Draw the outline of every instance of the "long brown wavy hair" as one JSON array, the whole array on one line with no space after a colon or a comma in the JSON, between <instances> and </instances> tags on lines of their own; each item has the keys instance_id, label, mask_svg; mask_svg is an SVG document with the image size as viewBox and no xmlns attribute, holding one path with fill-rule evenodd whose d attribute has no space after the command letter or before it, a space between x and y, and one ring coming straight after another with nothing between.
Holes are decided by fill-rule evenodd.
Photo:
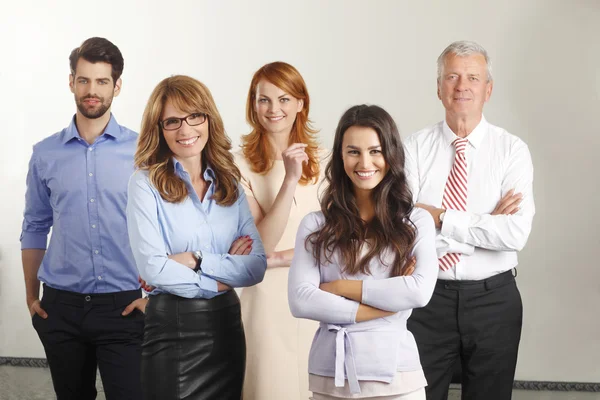
<instances>
[{"instance_id":1,"label":"long brown wavy hair","mask_svg":"<svg viewBox=\"0 0 600 400\"><path fill-rule=\"evenodd\" d=\"M308 117L310 106L310 99L306 85L300 73L292 66L284 62L274 62L265 65L256 71L251 82L248 94L246 108L246 119L253 129L249 134L242 136L241 141L242 152L254 173L265 174L272 168L275 157L273 149L269 141L264 128L260 123L254 106L256 101L256 91L258 83L263 79L271 83L298 100L303 100L303 108L296 116L289 138L289 144L296 143L304 143L308 145L305 150L309 159L308 163L303 165L303 173L298 183L304 185L317 182L320 172L320 165L318 155L318 144L316 138L317 131L311 127L311 122Z\"/></svg>"},{"instance_id":2,"label":"long brown wavy hair","mask_svg":"<svg viewBox=\"0 0 600 400\"><path fill-rule=\"evenodd\" d=\"M148 170L151 182L157 189L164 200L175 203L182 202L188 194L188 190L183 180L176 175L172 159L173 154L168 146L159 123L166 102L170 100L174 106L183 112L192 113L206 113L209 126L209 133L207 142L202 152L203 172L208 164L215 173L215 190L213 198L219 205L228 206L233 204L238 198L238 183L240 179L240 172L233 160L231 141L226 134L222 120L209 89L203 84L197 80L188 76L178 75L166 78L159 83L150 96L143 115L142 124L134 160L135 167L144 170Z\"/></svg>"},{"instance_id":3,"label":"long brown wavy hair","mask_svg":"<svg viewBox=\"0 0 600 400\"><path fill-rule=\"evenodd\" d=\"M392 276L402 275L416 238L415 225L409 220L409 215L413 208L412 196L406 178L404 169L405 155L396 124L390 115L383 109L377 106L357 105L347 110L339 122L335 135L332 156L325 170L325 178L328 184L321 200L321 210L325 218L325 222L320 229L312 233L306 238L305 245L308 250L311 245L313 255L320 265L324 262L331 263L334 252L339 252L342 271L354 275L358 273L370 274L369 263L376 256L383 265L390 266L382 260L382 256L390 250L394 256L392 263ZM371 221L366 222L361 219L352 182L345 172L342 157L342 143L345 132L352 126L373 128L379 136L385 161L389 169L383 179L371 192L375 210L375 215ZM360 254L361 246L367 242L369 246L367 254L361 258Z\"/></svg>"}]
</instances>

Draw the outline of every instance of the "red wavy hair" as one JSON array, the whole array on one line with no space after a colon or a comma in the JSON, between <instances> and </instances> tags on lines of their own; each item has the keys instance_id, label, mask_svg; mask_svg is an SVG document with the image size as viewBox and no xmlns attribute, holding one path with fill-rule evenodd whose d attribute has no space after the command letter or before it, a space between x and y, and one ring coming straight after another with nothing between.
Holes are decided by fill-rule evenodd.
<instances>
[{"instance_id":1,"label":"red wavy hair","mask_svg":"<svg viewBox=\"0 0 600 400\"><path fill-rule=\"evenodd\" d=\"M265 174L272 168L275 157L273 149L269 141L264 128L260 123L254 105L256 98L256 91L258 83L264 79L276 86L291 96L299 100L303 100L303 108L296 116L289 138L289 144L296 143L304 143L308 145L305 150L308 156L308 163L303 165L303 172L299 183L305 185L317 182L320 172L320 166L318 154L318 144L316 138L317 130L313 129L309 117L310 99L306 85L300 73L292 66L284 62L273 62L263 66L254 74L248 93L246 109L246 119L253 129L249 134L242 136L242 151L253 172Z\"/></svg>"}]
</instances>

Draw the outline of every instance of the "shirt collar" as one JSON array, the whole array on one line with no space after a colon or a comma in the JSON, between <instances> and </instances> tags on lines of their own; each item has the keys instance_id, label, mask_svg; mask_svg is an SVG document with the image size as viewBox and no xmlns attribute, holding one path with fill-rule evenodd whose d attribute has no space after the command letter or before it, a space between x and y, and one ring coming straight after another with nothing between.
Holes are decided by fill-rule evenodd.
<instances>
[{"instance_id":1,"label":"shirt collar","mask_svg":"<svg viewBox=\"0 0 600 400\"><path fill-rule=\"evenodd\" d=\"M478 148L483 140L488 129L488 123L483 114L481 120L475 128L466 138L468 141L474 148ZM443 126L443 136L445 141L448 146L452 145L455 139L459 138L450 128L444 119Z\"/></svg>"},{"instance_id":2,"label":"shirt collar","mask_svg":"<svg viewBox=\"0 0 600 400\"><path fill-rule=\"evenodd\" d=\"M118 141L124 138L124 135L119 124L117 122L112 113L110 119L107 125L104 130L103 135L109 136ZM78 138L82 139L78 131L76 123L76 116L74 115L69 125L64 132L63 137L63 144L65 144L71 140Z\"/></svg>"},{"instance_id":3,"label":"shirt collar","mask_svg":"<svg viewBox=\"0 0 600 400\"><path fill-rule=\"evenodd\" d=\"M203 174L205 181L212 181L215 179L215 175L214 171L208 164ZM172 157L174 168L177 174L181 176L183 173L187 174L182 164L174 157Z\"/></svg>"}]
</instances>

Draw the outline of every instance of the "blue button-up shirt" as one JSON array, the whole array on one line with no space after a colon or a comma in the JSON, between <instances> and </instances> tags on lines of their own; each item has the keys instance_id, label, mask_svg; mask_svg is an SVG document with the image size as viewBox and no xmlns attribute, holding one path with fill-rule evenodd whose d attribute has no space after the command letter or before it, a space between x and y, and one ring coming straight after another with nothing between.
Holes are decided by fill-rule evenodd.
<instances>
[{"instance_id":1,"label":"blue button-up shirt","mask_svg":"<svg viewBox=\"0 0 600 400\"><path fill-rule=\"evenodd\" d=\"M49 244L38 273L38 279L53 288L82 293L103 293L139 289L138 276L128 240L125 210L127 201L127 186L129 178L134 169L133 163L137 134L118 124L112 115L102 135L91 145L81 138L76 126L74 117L69 127L35 144L29 166L21 240L21 249L46 249L48 233L53 228Z\"/></svg>"},{"instance_id":2,"label":"blue button-up shirt","mask_svg":"<svg viewBox=\"0 0 600 400\"><path fill-rule=\"evenodd\" d=\"M211 298L218 294L216 280L233 287L251 286L262 281L266 268L266 258L263 246L252 216L243 188L238 186L238 199L230 206L219 206L213 198L214 190L214 172L209 166L204 173L204 178L210 185L202 202L193 189L189 175L177 160L173 159L176 173L186 184L189 194L182 203L171 203L164 200L151 182L147 171L141 170L134 173L129 181L127 212L128 229L132 250L141 276L148 284L157 287L150 295L165 292L188 298ZM168 255L192 251L199 250L203 253L202 273L198 274L191 269L168 258ZM253 239L252 250L249 255L233 255L227 254L231 245L238 237L249 235Z\"/></svg>"}]
</instances>

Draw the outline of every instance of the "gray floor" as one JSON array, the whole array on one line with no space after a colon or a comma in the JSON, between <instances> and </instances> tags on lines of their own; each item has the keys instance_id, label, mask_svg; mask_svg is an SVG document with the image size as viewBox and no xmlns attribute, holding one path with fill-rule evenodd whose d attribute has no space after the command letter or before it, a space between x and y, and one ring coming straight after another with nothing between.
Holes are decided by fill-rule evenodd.
<instances>
[{"instance_id":1,"label":"gray floor","mask_svg":"<svg viewBox=\"0 0 600 400\"><path fill-rule=\"evenodd\" d=\"M10 366L0 366L0 400L46 400L55 399L52 386L49 370L45 368L14 367ZM512 400L600 400L600 393L558 392L526 391L515 391ZM460 400L460 389L452 389L448 400ZM102 391L100 382L98 382L98 395L97 400L105 400L106 398Z\"/></svg>"}]
</instances>

